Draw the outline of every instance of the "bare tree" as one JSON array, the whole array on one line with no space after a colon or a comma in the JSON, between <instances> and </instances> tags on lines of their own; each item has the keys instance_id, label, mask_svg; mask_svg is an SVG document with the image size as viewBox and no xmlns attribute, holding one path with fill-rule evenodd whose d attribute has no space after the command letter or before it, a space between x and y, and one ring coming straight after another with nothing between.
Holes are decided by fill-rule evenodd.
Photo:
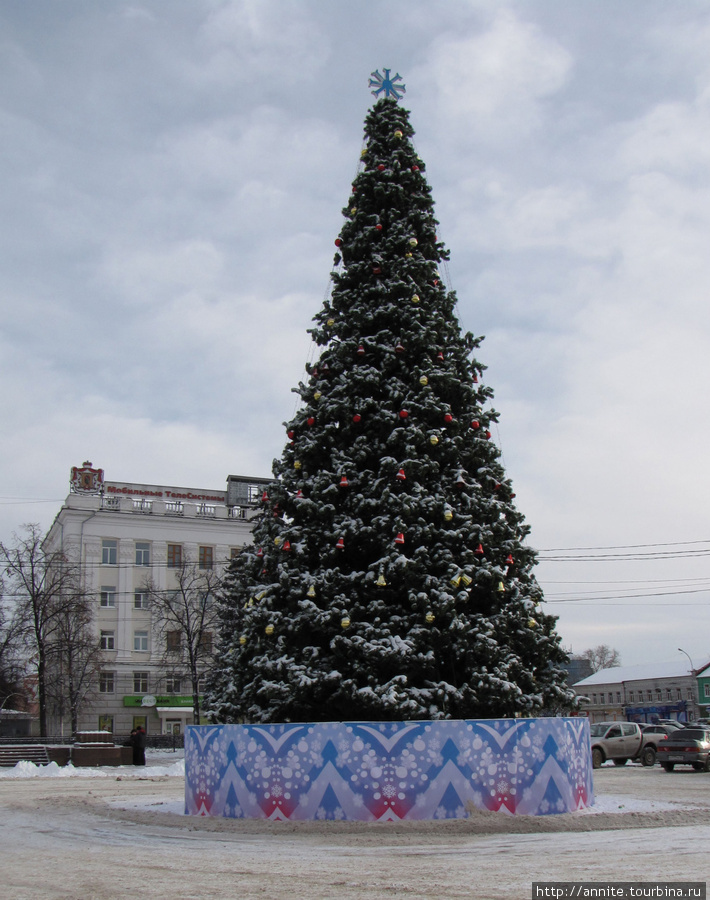
<instances>
[{"instance_id":1,"label":"bare tree","mask_svg":"<svg viewBox=\"0 0 710 900\"><path fill-rule=\"evenodd\" d=\"M85 594L81 587L80 566L72 563L60 552L44 553L43 536L38 524L25 525L23 535L13 535L14 541L8 545L0 543L0 565L6 574L6 582L14 602L16 620L20 637L30 660L29 664L36 676L40 734L46 737L50 696L50 682L55 676L55 662L60 658L72 657L74 649L69 632L76 633L77 621L84 622L86 610L90 608ZM69 631L63 625L69 621L73 623Z\"/></svg>"},{"instance_id":2,"label":"bare tree","mask_svg":"<svg viewBox=\"0 0 710 900\"><path fill-rule=\"evenodd\" d=\"M19 708L25 708L27 701L26 692L23 688L23 677L25 670L25 664L20 652L20 631L18 619L14 614L14 608L12 602L4 597L2 580L0 580L0 709L12 707Z\"/></svg>"},{"instance_id":3,"label":"bare tree","mask_svg":"<svg viewBox=\"0 0 710 900\"><path fill-rule=\"evenodd\" d=\"M622 664L618 650L602 644L584 651L579 655L583 658L588 660L591 666L593 673L603 669L616 667Z\"/></svg>"},{"instance_id":4,"label":"bare tree","mask_svg":"<svg viewBox=\"0 0 710 900\"><path fill-rule=\"evenodd\" d=\"M102 656L93 626L93 601L86 595L79 592L72 607L62 606L57 614L55 631L48 660L48 669L51 675L48 686L48 698L61 722L68 711L72 735L77 733L79 714L83 703L88 700L95 691L99 673L102 667Z\"/></svg>"},{"instance_id":5,"label":"bare tree","mask_svg":"<svg viewBox=\"0 0 710 900\"><path fill-rule=\"evenodd\" d=\"M221 576L212 566L203 568L186 559L174 569L176 588L158 589L151 578L146 582L145 589L148 594L152 617L154 636L161 641L164 648L163 661L166 670L173 678L186 677L191 684L194 724L200 724L200 681L213 663L213 636L217 627L217 616L215 608L215 596L221 585Z\"/></svg>"}]
</instances>

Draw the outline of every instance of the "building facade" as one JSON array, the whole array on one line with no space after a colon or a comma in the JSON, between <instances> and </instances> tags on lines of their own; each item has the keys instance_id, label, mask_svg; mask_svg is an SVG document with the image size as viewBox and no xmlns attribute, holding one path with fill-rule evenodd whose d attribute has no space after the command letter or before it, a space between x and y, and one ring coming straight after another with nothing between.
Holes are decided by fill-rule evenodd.
<instances>
[{"instance_id":1,"label":"building facade","mask_svg":"<svg viewBox=\"0 0 710 900\"><path fill-rule=\"evenodd\" d=\"M230 559L250 538L250 519L268 479L228 476L226 491L151 484L104 481L103 472L88 463L72 469L70 492L44 540L46 552L61 551L70 562L80 563L84 589L95 598L94 628L101 651L101 671L81 710L79 730L108 730L121 736L140 724L150 733L182 733L193 720L192 688L180 665L178 647L165 647L166 633L157 630L151 610L149 590L173 592L178 586L179 573L188 563L197 570L221 572ZM52 732L66 731L66 721L52 721ZM175 632L167 632L167 641L175 639Z\"/></svg>"},{"instance_id":2,"label":"building facade","mask_svg":"<svg viewBox=\"0 0 710 900\"><path fill-rule=\"evenodd\" d=\"M573 685L573 689L582 702L580 708L586 711L591 722L612 721L633 721L641 724L654 723L661 719L669 719L685 722L695 721L699 715L696 671L690 671L685 659L679 661L603 669Z\"/></svg>"}]
</instances>

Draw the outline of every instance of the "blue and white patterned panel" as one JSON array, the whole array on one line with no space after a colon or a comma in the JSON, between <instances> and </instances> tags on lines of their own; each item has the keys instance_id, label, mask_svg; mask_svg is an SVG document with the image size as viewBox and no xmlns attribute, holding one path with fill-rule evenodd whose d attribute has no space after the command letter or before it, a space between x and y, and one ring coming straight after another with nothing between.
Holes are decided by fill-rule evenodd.
<instances>
[{"instance_id":1,"label":"blue and white patterned panel","mask_svg":"<svg viewBox=\"0 0 710 900\"><path fill-rule=\"evenodd\" d=\"M574 811L594 803L588 721L584 718L542 718L536 719L466 720L415 722L191 726L185 735L186 814L290 820L334 819L368 821L465 818L477 809L528 815L544 815Z\"/></svg>"}]
</instances>

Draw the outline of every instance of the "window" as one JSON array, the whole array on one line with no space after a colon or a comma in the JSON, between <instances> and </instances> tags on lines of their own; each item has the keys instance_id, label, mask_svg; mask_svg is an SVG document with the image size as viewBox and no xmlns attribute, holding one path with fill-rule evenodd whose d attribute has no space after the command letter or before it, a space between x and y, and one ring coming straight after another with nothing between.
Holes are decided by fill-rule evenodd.
<instances>
[{"instance_id":1,"label":"window","mask_svg":"<svg viewBox=\"0 0 710 900\"><path fill-rule=\"evenodd\" d=\"M182 564L182 545L178 544L167 544L167 564L168 568L179 568Z\"/></svg>"},{"instance_id":2,"label":"window","mask_svg":"<svg viewBox=\"0 0 710 900\"><path fill-rule=\"evenodd\" d=\"M596 694L593 693L592 696L592 703L595 704L597 703L597 698Z\"/></svg>"},{"instance_id":3,"label":"window","mask_svg":"<svg viewBox=\"0 0 710 900\"><path fill-rule=\"evenodd\" d=\"M136 729L141 726L146 733L148 724L147 716L143 715L139 715L137 716L133 716L133 729Z\"/></svg>"},{"instance_id":4,"label":"window","mask_svg":"<svg viewBox=\"0 0 710 900\"><path fill-rule=\"evenodd\" d=\"M167 631L166 638L166 648L168 652L179 652L181 648L181 632L178 630Z\"/></svg>"},{"instance_id":5,"label":"window","mask_svg":"<svg viewBox=\"0 0 710 900\"><path fill-rule=\"evenodd\" d=\"M99 675L99 693L114 693L115 688L114 683L115 672L101 672Z\"/></svg>"},{"instance_id":6,"label":"window","mask_svg":"<svg viewBox=\"0 0 710 900\"><path fill-rule=\"evenodd\" d=\"M117 540L108 540L104 539L102 542L102 565L117 565Z\"/></svg>"},{"instance_id":7,"label":"window","mask_svg":"<svg viewBox=\"0 0 710 900\"><path fill-rule=\"evenodd\" d=\"M139 694L145 694L148 690L149 673L137 671L133 673L133 692Z\"/></svg>"},{"instance_id":8,"label":"window","mask_svg":"<svg viewBox=\"0 0 710 900\"><path fill-rule=\"evenodd\" d=\"M677 700L681 700L682 698L682 689L680 688L676 688L676 698Z\"/></svg>"},{"instance_id":9,"label":"window","mask_svg":"<svg viewBox=\"0 0 710 900\"><path fill-rule=\"evenodd\" d=\"M166 693L171 694L179 694L181 690L181 680L179 676L167 675L166 678Z\"/></svg>"},{"instance_id":10,"label":"window","mask_svg":"<svg viewBox=\"0 0 710 900\"><path fill-rule=\"evenodd\" d=\"M670 701L672 698L672 692L670 688L667 688L666 691L666 700Z\"/></svg>"},{"instance_id":11,"label":"window","mask_svg":"<svg viewBox=\"0 0 710 900\"><path fill-rule=\"evenodd\" d=\"M649 689L647 692L647 701L652 701L652 690Z\"/></svg>"},{"instance_id":12,"label":"window","mask_svg":"<svg viewBox=\"0 0 710 900\"><path fill-rule=\"evenodd\" d=\"M134 651L148 651L148 632L144 630L137 631L134 631Z\"/></svg>"},{"instance_id":13,"label":"window","mask_svg":"<svg viewBox=\"0 0 710 900\"><path fill-rule=\"evenodd\" d=\"M629 702L632 703L635 701L635 696L634 691L629 691Z\"/></svg>"},{"instance_id":14,"label":"window","mask_svg":"<svg viewBox=\"0 0 710 900\"><path fill-rule=\"evenodd\" d=\"M212 632L203 632L200 639L200 649L207 654L211 654L213 649L213 637Z\"/></svg>"},{"instance_id":15,"label":"window","mask_svg":"<svg viewBox=\"0 0 710 900\"><path fill-rule=\"evenodd\" d=\"M150 544L146 542L136 542L135 547L135 566L150 566Z\"/></svg>"},{"instance_id":16,"label":"window","mask_svg":"<svg viewBox=\"0 0 710 900\"><path fill-rule=\"evenodd\" d=\"M617 692L616 696L617 700L617 703L621 704L621 692Z\"/></svg>"},{"instance_id":17,"label":"window","mask_svg":"<svg viewBox=\"0 0 710 900\"><path fill-rule=\"evenodd\" d=\"M662 698L662 691L659 687L656 690L656 700L661 702Z\"/></svg>"},{"instance_id":18,"label":"window","mask_svg":"<svg viewBox=\"0 0 710 900\"><path fill-rule=\"evenodd\" d=\"M112 586L101 587L100 596L100 606L103 608L114 608L116 605L116 588Z\"/></svg>"},{"instance_id":19,"label":"window","mask_svg":"<svg viewBox=\"0 0 710 900\"><path fill-rule=\"evenodd\" d=\"M106 631L102 630L100 634L100 650L115 650L115 642L114 631Z\"/></svg>"},{"instance_id":20,"label":"window","mask_svg":"<svg viewBox=\"0 0 710 900\"><path fill-rule=\"evenodd\" d=\"M148 609L148 593L145 591L136 590L134 593L134 609Z\"/></svg>"},{"instance_id":21,"label":"window","mask_svg":"<svg viewBox=\"0 0 710 900\"><path fill-rule=\"evenodd\" d=\"M199 548L199 569L211 569L213 566L213 547L201 546Z\"/></svg>"},{"instance_id":22,"label":"window","mask_svg":"<svg viewBox=\"0 0 710 900\"><path fill-rule=\"evenodd\" d=\"M230 559L235 559L240 553L242 548L240 547L231 547L230 550Z\"/></svg>"},{"instance_id":23,"label":"window","mask_svg":"<svg viewBox=\"0 0 710 900\"><path fill-rule=\"evenodd\" d=\"M620 738L622 735L621 725L615 725L609 729L606 735L606 739L613 738Z\"/></svg>"},{"instance_id":24,"label":"window","mask_svg":"<svg viewBox=\"0 0 710 900\"><path fill-rule=\"evenodd\" d=\"M687 688L686 695L686 699L692 701L694 696L692 688Z\"/></svg>"},{"instance_id":25,"label":"window","mask_svg":"<svg viewBox=\"0 0 710 900\"><path fill-rule=\"evenodd\" d=\"M104 714L98 716L98 730L106 732L113 733L114 729L114 717L110 715Z\"/></svg>"}]
</instances>

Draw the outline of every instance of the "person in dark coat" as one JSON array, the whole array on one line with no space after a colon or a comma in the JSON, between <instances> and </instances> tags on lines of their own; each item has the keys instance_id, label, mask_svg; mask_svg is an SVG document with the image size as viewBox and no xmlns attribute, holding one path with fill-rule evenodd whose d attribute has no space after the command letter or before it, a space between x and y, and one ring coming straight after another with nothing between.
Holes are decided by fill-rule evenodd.
<instances>
[{"instance_id":1,"label":"person in dark coat","mask_svg":"<svg viewBox=\"0 0 710 900\"><path fill-rule=\"evenodd\" d=\"M145 752L147 737L145 730L140 726L131 733L131 743L133 754L133 766L144 766L146 763L145 756Z\"/></svg>"}]
</instances>

